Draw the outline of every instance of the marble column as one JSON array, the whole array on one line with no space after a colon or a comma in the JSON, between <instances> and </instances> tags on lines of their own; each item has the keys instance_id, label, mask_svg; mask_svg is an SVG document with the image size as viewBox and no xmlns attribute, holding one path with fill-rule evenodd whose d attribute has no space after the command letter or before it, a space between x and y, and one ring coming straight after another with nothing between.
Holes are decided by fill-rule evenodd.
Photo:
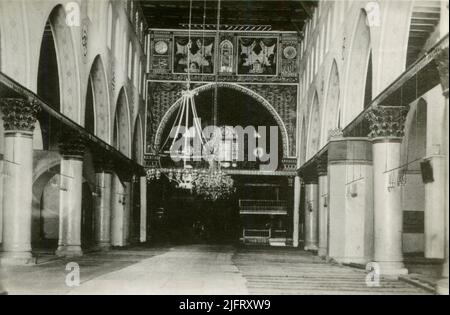
<instances>
[{"instance_id":1,"label":"marble column","mask_svg":"<svg viewBox=\"0 0 450 315\"><path fill-rule=\"evenodd\" d=\"M31 251L32 196L33 154L33 131L35 127L36 118L40 108L37 102L20 99L0 99L0 106L3 113L4 129L4 141L3 176L4 180L3 203L3 230L1 260L1 264L27 264L33 262Z\"/></svg>"},{"instance_id":2,"label":"marble column","mask_svg":"<svg viewBox=\"0 0 450 315\"><path fill-rule=\"evenodd\" d=\"M55 253L57 256L72 257L80 256L83 254L81 246L81 221L82 213L81 202L82 204L83 162L85 147L84 141L79 135L72 133L66 133L62 135L60 144L61 162L61 167L60 171L61 179L60 195L59 214L59 235L58 248Z\"/></svg>"},{"instance_id":3,"label":"marble column","mask_svg":"<svg viewBox=\"0 0 450 315\"><path fill-rule=\"evenodd\" d=\"M318 255L323 258L327 257L328 253L328 188L328 180L327 169L328 165L327 154L323 154L319 159L317 163L317 169L319 189L319 209L318 213L319 221L319 244Z\"/></svg>"},{"instance_id":4,"label":"marble column","mask_svg":"<svg viewBox=\"0 0 450 315\"><path fill-rule=\"evenodd\" d=\"M373 227L373 194L372 143L366 138L354 138L338 136L331 138L328 145L328 183L329 189L328 194L329 198L328 209L329 233L328 242L328 257L340 263L354 263L364 265L369 262L373 261L373 244L374 240Z\"/></svg>"},{"instance_id":5,"label":"marble column","mask_svg":"<svg viewBox=\"0 0 450 315\"><path fill-rule=\"evenodd\" d=\"M305 185L305 242L304 249L311 251L318 251L318 208L319 204L318 185L318 180L316 174L307 173L303 178Z\"/></svg>"},{"instance_id":6,"label":"marble column","mask_svg":"<svg viewBox=\"0 0 450 315\"><path fill-rule=\"evenodd\" d=\"M438 282L436 288L438 294L449 295L449 158L449 141L448 137L449 133L448 127L449 127L449 69L448 61L449 57L449 48L447 47L436 57L436 62L441 80L441 84L446 104L443 127L443 136L445 137L444 144L444 149L446 172L444 196L445 210L444 216L445 220L444 247L444 261L442 273L442 277ZM448 14L448 8L446 12ZM448 31L448 25L447 27L447 33Z\"/></svg>"},{"instance_id":7,"label":"marble column","mask_svg":"<svg viewBox=\"0 0 450 315\"><path fill-rule=\"evenodd\" d=\"M403 235L403 217L401 187L398 183L401 165L401 145L404 134L404 124L408 110L408 108L401 106L378 106L373 108L368 112L367 117L370 123L370 137L372 141L373 165L374 197L374 259L379 265L381 275L396 276L408 273L404 266L403 259L402 239Z\"/></svg>"},{"instance_id":8,"label":"marble column","mask_svg":"<svg viewBox=\"0 0 450 315\"><path fill-rule=\"evenodd\" d=\"M299 176L295 176L294 181L294 193L293 224L293 247L298 247L299 245L299 219L300 203L301 181Z\"/></svg>"},{"instance_id":9,"label":"marble column","mask_svg":"<svg viewBox=\"0 0 450 315\"><path fill-rule=\"evenodd\" d=\"M95 226L94 230L95 236L96 247L101 250L106 250L110 249L111 245L111 197L113 165L109 160L103 159L95 160L96 182L95 207Z\"/></svg>"}]
</instances>

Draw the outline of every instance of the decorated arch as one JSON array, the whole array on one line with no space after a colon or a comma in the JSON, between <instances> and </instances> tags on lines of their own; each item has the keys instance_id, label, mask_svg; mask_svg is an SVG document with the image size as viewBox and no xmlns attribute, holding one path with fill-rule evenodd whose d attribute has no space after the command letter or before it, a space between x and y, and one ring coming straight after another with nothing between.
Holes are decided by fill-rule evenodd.
<instances>
[{"instance_id":1,"label":"decorated arch","mask_svg":"<svg viewBox=\"0 0 450 315\"><path fill-rule=\"evenodd\" d=\"M296 153L295 143L296 123L297 89L297 85L280 85L242 84L223 82L218 82L218 87L230 88L252 97L268 111L280 128L283 146L283 152L285 157L294 157ZM185 85L181 83L177 84L173 83L151 82L149 89L149 101L147 105L146 136L146 153L149 154L155 153L161 144L163 131L166 125L179 106L181 101L181 93ZM193 90L199 93L213 89L217 83L210 83L206 84L193 84Z\"/></svg>"}]
</instances>

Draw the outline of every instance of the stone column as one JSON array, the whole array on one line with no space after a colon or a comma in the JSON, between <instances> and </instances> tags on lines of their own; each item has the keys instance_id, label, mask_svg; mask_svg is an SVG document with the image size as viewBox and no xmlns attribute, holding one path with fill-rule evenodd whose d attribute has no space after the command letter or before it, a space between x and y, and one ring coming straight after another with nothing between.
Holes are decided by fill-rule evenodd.
<instances>
[{"instance_id":1,"label":"stone column","mask_svg":"<svg viewBox=\"0 0 450 315\"><path fill-rule=\"evenodd\" d=\"M112 245L122 247L128 245L129 239L130 210L131 198L131 178L122 178L123 182L117 175L113 177L112 191L111 220L111 239Z\"/></svg>"},{"instance_id":2,"label":"stone column","mask_svg":"<svg viewBox=\"0 0 450 315\"><path fill-rule=\"evenodd\" d=\"M133 198L132 193L132 186L131 177L130 179L126 179L123 184L124 184L124 214L123 219L124 217L123 224L123 242L125 246L129 245L130 244L131 234L131 220L132 202Z\"/></svg>"},{"instance_id":3,"label":"stone column","mask_svg":"<svg viewBox=\"0 0 450 315\"><path fill-rule=\"evenodd\" d=\"M317 175L311 172L305 175L303 179L305 184L305 247L304 245L305 250L318 251L318 207L319 203L318 186L318 180Z\"/></svg>"},{"instance_id":4,"label":"stone column","mask_svg":"<svg viewBox=\"0 0 450 315\"><path fill-rule=\"evenodd\" d=\"M319 219L319 244L318 255L323 258L327 257L328 253L328 177L327 173L328 163L327 154L323 154L319 159L317 163L317 169L319 188L319 209L318 213Z\"/></svg>"},{"instance_id":5,"label":"stone column","mask_svg":"<svg viewBox=\"0 0 450 315\"><path fill-rule=\"evenodd\" d=\"M60 172L61 180L60 194L59 215L59 235L58 248L55 254L59 256L71 257L80 256L83 254L81 247L81 219L82 215L81 202L82 202L83 162L85 147L83 139L78 135L74 133L64 133L61 138L60 147L61 157L61 168Z\"/></svg>"},{"instance_id":6,"label":"stone column","mask_svg":"<svg viewBox=\"0 0 450 315\"><path fill-rule=\"evenodd\" d=\"M112 162L106 159L100 159L95 161L96 181L95 208L95 240L97 248L101 250L107 250L111 248L111 198L112 180L113 166Z\"/></svg>"},{"instance_id":7,"label":"stone column","mask_svg":"<svg viewBox=\"0 0 450 315\"><path fill-rule=\"evenodd\" d=\"M449 158L449 141L448 136L449 132L448 128L449 124L449 67L448 63L449 55L448 46L439 54L435 61L436 61L441 80L441 84L446 104L443 130L443 134L445 138L444 144L444 153L446 161L445 162L446 167L445 190L444 195L445 211L444 215L445 219L444 251L445 255L441 280L437 283L437 294L449 295ZM448 7L446 13L448 17Z\"/></svg>"},{"instance_id":8,"label":"stone column","mask_svg":"<svg viewBox=\"0 0 450 315\"><path fill-rule=\"evenodd\" d=\"M147 241L147 180L146 176L142 176L144 177L140 177L140 212L141 210L140 217L140 242L143 243Z\"/></svg>"},{"instance_id":9,"label":"stone column","mask_svg":"<svg viewBox=\"0 0 450 315\"><path fill-rule=\"evenodd\" d=\"M301 181L299 176L295 176L294 181L294 196L293 217L293 246L298 248L299 244L299 217L300 203Z\"/></svg>"},{"instance_id":10,"label":"stone column","mask_svg":"<svg viewBox=\"0 0 450 315\"><path fill-rule=\"evenodd\" d=\"M373 108L368 112L367 117L370 123L370 138L372 138L373 164L374 196L374 260L380 265L380 274L386 275L396 276L407 273L403 263L402 236L403 238L403 217L401 188L398 184L401 161L401 144L404 133L404 124L408 110L405 106L378 106Z\"/></svg>"},{"instance_id":11,"label":"stone column","mask_svg":"<svg viewBox=\"0 0 450 315\"><path fill-rule=\"evenodd\" d=\"M364 264L373 261L373 244L374 240L373 231L373 192L372 143L366 138L353 138L336 135L330 139L328 146L328 183L329 189L328 194L329 198L328 209L329 233L328 242L328 257L340 263L349 263Z\"/></svg>"},{"instance_id":12,"label":"stone column","mask_svg":"<svg viewBox=\"0 0 450 315\"><path fill-rule=\"evenodd\" d=\"M27 264L32 262L31 245L32 199L33 152L33 132L40 107L35 101L29 101L21 99L0 99L0 106L3 113L5 141L3 167L4 188L3 199L3 247L1 255L1 264Z\"/></svg>"}]
</instances>

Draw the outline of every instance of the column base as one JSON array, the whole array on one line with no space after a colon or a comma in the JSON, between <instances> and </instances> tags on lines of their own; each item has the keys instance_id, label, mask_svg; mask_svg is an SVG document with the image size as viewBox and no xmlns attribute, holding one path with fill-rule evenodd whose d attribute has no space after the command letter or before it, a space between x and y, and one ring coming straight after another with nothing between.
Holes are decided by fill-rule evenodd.
<instances>
[{"instance_id":1,"label":"column base","mask_svg":"<svg viewBox=\"0 0 450 315\"><path fill-rule=\"evenodd\" d=\"M62 245L64 246L59 246L57 250L55 251L55 255L59 257L79 257L83 255L83 250L82 252L81 246L77 245Z\"/></svg>"},{"instance_id":2,"label":"column base","mask_svg":"<svg viewBox=\"0 0 450 315\"><path fill-rule=\"evenodd\" d=\"M105 242L103 243L97 243L94 248L95 250L104 251L109 251L111 248L112 247L110 242Z\"/></svg>"},{"instance_id":3,"label":"column base","mask_svg":"<svg viewBox=\"0 0 450 315\"><path fill-rule=\"evenodd\" d=\"M314 244L308 244L304 246L304 250L307 251L318 251L318 246Z\"/></svg>"},{"instance_id":4,"label":"column base","mask_svg":"<svg viewBox=\"0 0 450 315\"><path fill-rule=\"evenodd\" d=\"M379 271L381 276L393 277L396 278L401 275L407 275L408 271L405 267L403 263L404 262L380 262L374 261L379 265L380 269Z\"/></svg>"},{"instance_id":5,"label":"column base","mask_svg":"<svg viewBox=\"0 0 450 315\"><path fill-rule=\"evenodd\" d=\"M447 278L439 281L438 282L436 286L436 293L439 295L449 295L449 279Z\"/></svg>"},{"instance_id":6,"label":"column base","mask_svg":"<svg viewBox=\"0 0 450 315\"><path fill-rule=\"evenodd\" d=\"M1 252L0 255L0 265L10 266L19 265L31 265L36 263L36 259L32 256L31 252Z\"/></svg>"},{"instance_id":7,"label":"column base","mask_svg":"<svg viewBox=\"0 0 450 315\"><path fill-rule=\"evenodd\" d=\"M328 252L327 248L319 248L318 251L318 256L322 258L326 258L328 253L326 252Z\"/></svg>"}]
</instances>

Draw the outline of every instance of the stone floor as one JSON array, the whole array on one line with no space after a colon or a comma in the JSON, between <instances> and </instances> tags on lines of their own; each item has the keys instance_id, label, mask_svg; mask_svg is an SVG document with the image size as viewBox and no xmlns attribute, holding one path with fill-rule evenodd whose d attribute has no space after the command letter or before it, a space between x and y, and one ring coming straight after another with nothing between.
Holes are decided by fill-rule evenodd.
<instances>
[{"instance_id":1,"label":"stone floor","mask_svg":"<svg viewBox=\"0 0 450 315\"><path fill-rule=\"evenodd\" d=\"M10 294L187 294L191 295L216 294L232 295L241 294L428 294L428 292L402 281L382 280L379 287L367 287L365 281L366 275L363 270L326 263L311 254L292 249L263 248L236 248L232 246L192 245L167 248L132 248L101 253L90 253L78 259L64 260L41 259L38 265L23 267L3 268L3 284ZM77 262L80 267L81 286L77 287L68 287L65 283L67 272L65 268L69 261Z\"/></svg>"}]
</instances>

